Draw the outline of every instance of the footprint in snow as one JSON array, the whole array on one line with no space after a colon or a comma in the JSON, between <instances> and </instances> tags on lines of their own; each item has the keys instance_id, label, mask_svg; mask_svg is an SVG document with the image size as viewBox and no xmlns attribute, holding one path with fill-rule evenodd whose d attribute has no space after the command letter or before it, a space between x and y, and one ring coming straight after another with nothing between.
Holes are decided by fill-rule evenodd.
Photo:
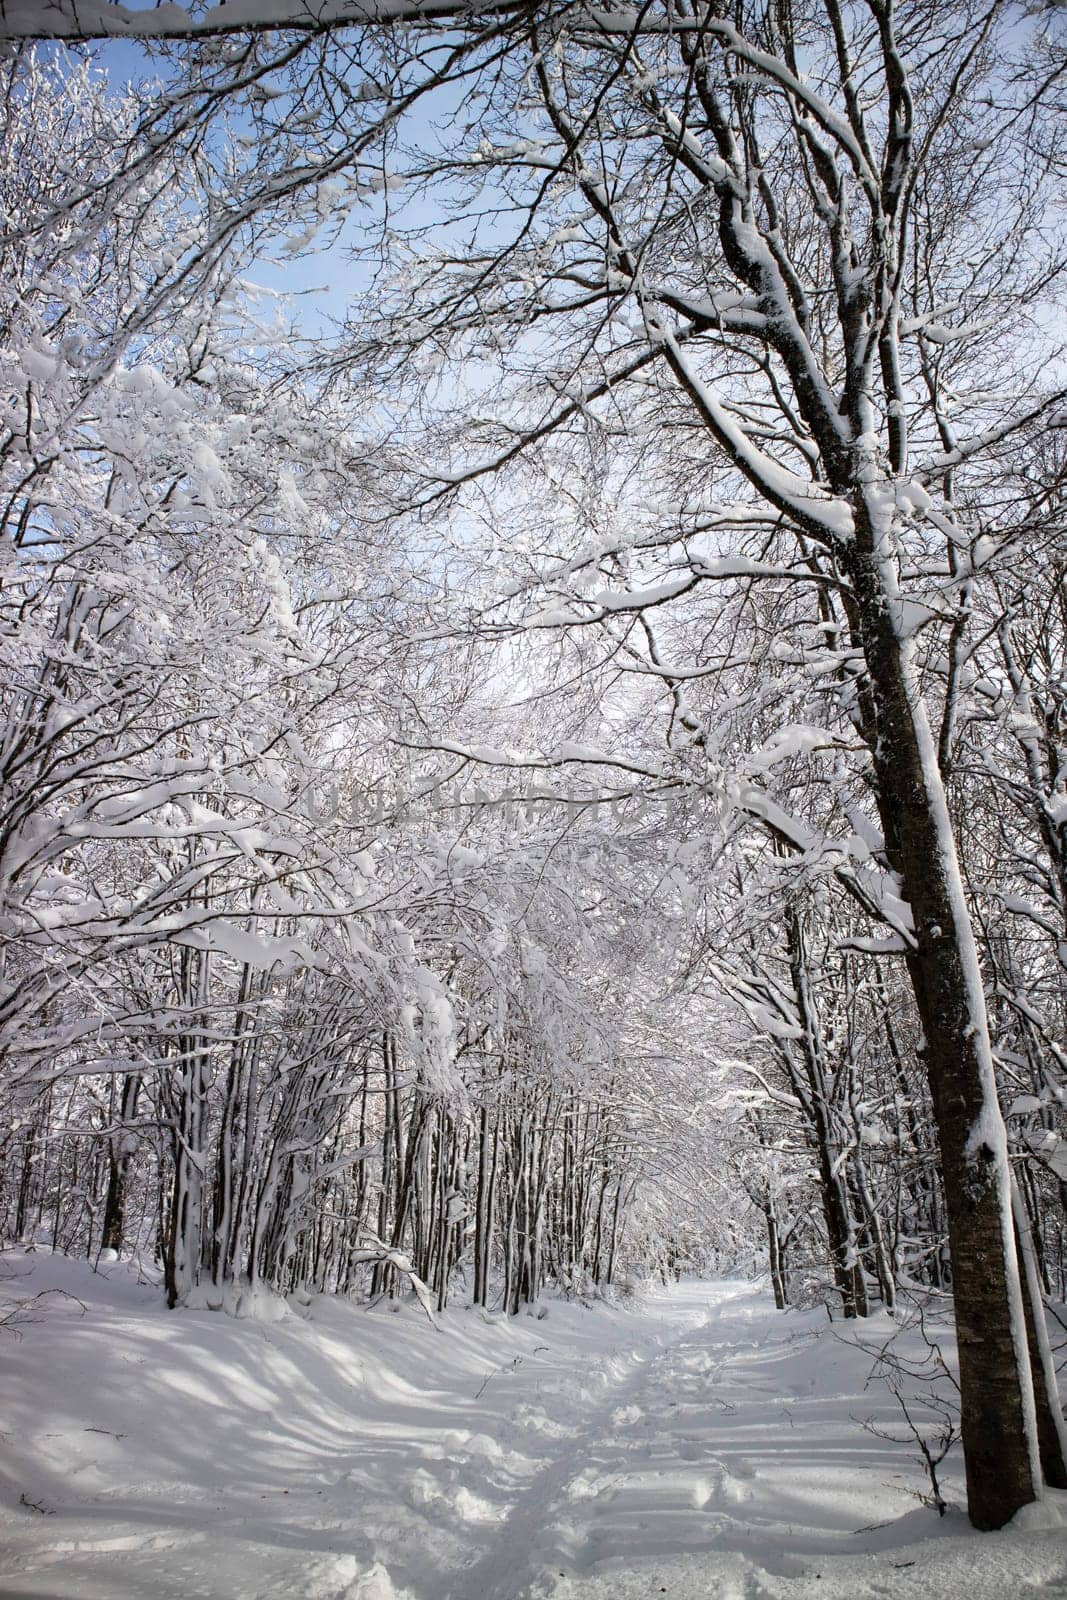
<instances>
[{"instance_id":1,"label":"footprint in snow","mask_svg":"<svg viewBox=\"0 0 1067 1600\"><path fill-rule=\"evenodd\" d=\"M516 1414L516 1420L522 1428L536 1432L548 1438L558 1439L568 1437L573 1433L573 1429L562 1423L550 1418L543 1408L532 1406L521 1406Z\"/></svg>"},{"instance_id":2,"label":"footprint in snow","mask_svg":"<svg viewBox=\"0 0 1067 1600\"><path fill-rule=\"evenodd\" d=\"M398 1588L393 1582L386 1567L377 1561L367 1569L361 1569L358 1560L352 1555L342 1555L317 1563L302 1594L302 1600L414 1600L409 1591Z\"/></svg>"},{"instance_id":3,"label":"footprint in snow","mask_svg":"<svg viewBox=\"0 0 1067 1600\"><path fill-rule=\"evenodd\" d=\"M616 1490L619 1482L617 1477L599 1472L592 1468L586 1468L571 1482L567 1489L567 1498L573 1501L578 1500L600 1498L606 1494Z\"/></svg>"},{"instance_id":4,"label":"footprint in snow","mask_svg":"<svg viewBox=\"0 0 1067 1600\"><path fill-rule=\"evenodd\" d=\"M506 1507L494 1504L464 1486L457 1490L452 1498L452 1506L457 1516L465 1522L488 1523L502 1521L506 1514Z\"/></svg>"},{"instance_id":5,"label":"footprint in snow","mask_svg":"<svg viewBox=\"0 0 1067 1600\"><path fill-rule=\"evenodd\" d=\"M703 1477L698 1477L693 1480L691 1491L691 1496L694 1509L702 1511L708 1508L715 1498L717 1485L707 1478Z\"/></svg>"},{"instance_id":6,"label":"footprint in snow","mask_svg":"<svg viewBox=\"0 0 1067 1600\"><path fill-rule=\"evenodd\" d=\"M616 1408L611 1415L611 1421L614 1426L625 1426L633 1424L641 1420L644 1414L641 1408L635 1405L629 1405Z\"/></svg>"},{"instance_id":7,"label":"footprint in snow","mask_svg":"<svg viewBox=\"0 0 1067 1600\"><path fill-rule=\"evenodd\" d=\"M464 1486L454 1487L454 1474L443 1484L423 1469L419 1469L412 1475L408 1490L409 1501L418 1510L426 1511L443 1507L453 1517L464 1523L488 1523L501 1521L506 1514L506 1507L493 1503Z\"/></svg>"}]
</instances>

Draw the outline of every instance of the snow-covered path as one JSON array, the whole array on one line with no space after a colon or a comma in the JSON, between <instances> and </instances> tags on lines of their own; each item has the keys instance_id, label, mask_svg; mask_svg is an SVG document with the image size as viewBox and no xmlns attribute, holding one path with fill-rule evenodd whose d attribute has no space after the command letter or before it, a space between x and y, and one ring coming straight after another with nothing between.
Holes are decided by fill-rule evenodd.
<instances>
[{"instance_id":1,"label":"snow-covered path","mask_svg":"<svg viewBox=\"0 0 1067 1600\"><path fill-rule=\"evenodd\" d=\"M645 1360L581 1426L519 1500L493 1545L448 1599L521 1600L536 1594L559 1600L670 1595L677 1600L800 1600L895 1595L987 1600L1067 1592L1067 1538L1060 1532L977 1539L959 1512L942 1522L914 1496L924 1485L906 1452L864 1431L861 1420L875 1414L890 1422L893 1413L861 1388L870 1358L826 1339L825 1322L775 1316L764 1297L747 1285L722 1283L694 1288L706 1315ZM950 1467L944 1477L963 1491Z\"/></svg>"},{"instance_id":2,"label":"snow-covered path","mask_svg":"<svg viewBox=\"0 0 1067 1600\"><path fill-rule=\"evenodd\" d=\"M19 1340L0 1332L0 1426L6 1469L0 1516L0 1595L5 1600L528 1600L624 1600L668 1594L675 1600L857 1600L889 1595L968 1600L1067 1594L1067 1540L1058 1528L975 1536L958 1513L941 1522L913 1496L923 1481L908 1451L864 1432L864 1417L893 1417L884 1393L864 1388L871 1355L837 1339L822 1313L776 1315L764 1294L742 1284L684 1284L631 1312L551 1304L544 1320L455 1311L437 1333L414 1310L362 1312L326 1301L271 1325L206 1313L166 1314L154 1294L114 1271L110 1281L73 1262L5 1258L0 1284L6 1298L62 1287L25 1306Z\"/></svg>"}]
</instances>

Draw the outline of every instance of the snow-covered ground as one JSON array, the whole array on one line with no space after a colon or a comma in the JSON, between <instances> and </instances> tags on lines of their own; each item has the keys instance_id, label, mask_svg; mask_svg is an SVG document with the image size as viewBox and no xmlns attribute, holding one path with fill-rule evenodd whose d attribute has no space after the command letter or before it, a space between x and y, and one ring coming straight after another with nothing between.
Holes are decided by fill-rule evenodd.
<instances>
[{"instance_id":1,"label":"snow-covered ground","mask_svg":"<svg viewBox=\"0 0 1067 1600\"><path fill-rule=\"evenodd\" d=\"M621 1600L668 1595L678 1600L863 1600L876 1596L998 1600L1067 1593L1067 1536L1053 1508L997 1535L972 1534L958 1508L941 1520L915 1497L926 1484L909 1450L864 1430L865 1418L894 1422L894 1402L869 1376L872 1354L840 1341L822 1312L776 1314L766 1294L741 1283L686 1283L628 1310L550 1303L546 1316L505 1319L457 1309L436 1332L416 1308L361 1310L324 1299L275 1321L236 1320L206 1311L171 1313L125 1269L9 1252L0 1257L0 1313L20 1301L19 1315L0 1330L0 1427L4 1467L0 1530L0 1596L41 1600L423 1600ZM949 1500L960 1501L959 1463L945 1471ZM862 1336L873 1348L891 1329L876 1319Z\"/></svg>"}]
</instances>

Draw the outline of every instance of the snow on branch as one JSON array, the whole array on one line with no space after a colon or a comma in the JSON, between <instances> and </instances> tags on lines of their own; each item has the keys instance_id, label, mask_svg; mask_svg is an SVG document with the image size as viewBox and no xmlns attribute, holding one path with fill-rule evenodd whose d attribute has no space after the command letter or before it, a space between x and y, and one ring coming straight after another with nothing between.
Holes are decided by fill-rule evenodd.
<instances>
[{"instance_id":1,"label":"snow on branch","mask_svg":"<svg viewBox=\"0 0 1067 1600\"><path fill-rule=\"evenodd\" d=\"M318 33L349 25L398 22L456 15L471 9L455 0L225 0L197 14L171 0L155 6L132 7L105 0L0 0L0 36L11 38L61 38L76 41L95 39L178 39L275 30ZM514 8L496 5L497 12Z\"/></svg>"}]
</instances>

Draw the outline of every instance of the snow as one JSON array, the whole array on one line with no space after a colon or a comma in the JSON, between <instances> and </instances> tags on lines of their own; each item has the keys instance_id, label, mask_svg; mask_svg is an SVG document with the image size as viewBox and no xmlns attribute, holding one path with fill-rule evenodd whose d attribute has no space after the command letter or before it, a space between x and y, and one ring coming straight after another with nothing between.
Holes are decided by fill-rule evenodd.
<instances>
[{"instance_id":1,"label":"snow","mask_svg":"<svg viewBox=\"0 0 1067 1600\"><path fill-rule=\"evenodd\" d=\"M200 11L195 17L175 0L165 0L154 7L118 5L107 0L23 0L9 0L3 11L1 37L37 36L44 29L56 37L75 36L148 38L189 36L197 32L234 31L250 25L279 24L305 28L331 21L379 19L387 20L418 14L416 0L384 0L383 5L364 0L321 0L312 13L301 0L228 0Z\"/></svg>"},{"instance_id":2,"label":"snow","mask_svg":"<svg viewBox=\"0 0 1067 1600\"><path fill-rule=\"evenodd\" d=\"M813 525L834 541L847 542L855 535L851 508L845 501L832 498L814 484L799 477L761 449L739 424L723 403L714 387L705 383L685 355L675 335L650 312L645 317L649 335L663 345L676 372L683 375L686 386L721 444L725 446L743 473L764 497L805 525ZM759 244L753 231L751 246L754 251Z\"/></svg>"},{"instance_id":3,"label":"snow","mask_svg":"<svg viewBox=\"0 0 1067 1600\"><path fill-rule=\"evenodd\" d=\"M253 970L291 972L303 966L315 966L317 958L308 941L292 936L274 938L244 930L222 920L216 920L209 925L178 936L175 942L195 948L208 948L223 952L237 962Z\"/></svg>"},{"instance_id":4,"label":"snow","mask_svg":"<svg viewBox=\"0 0 1067 1600\"><path fill-rule=\"evenodd\" d=\"M680 577L667 580L660 584L640 590L617 590L609 588L599 589L590 597L591 603L598 606L606 613L627 610L634 610L661 604L682 594L693 586L693 574L687 573Z\"/></svg>"},{"instance_id":5,"label":"snow","mask_svg":"<svg viewBox=\"0 0 1067 1600\"><path fill-rule=\"evenodd\" d=\"M833 732L822 727L803 724L789 724L773 732L764 745L749 757L747 764L751 773L766 773L784 762L805 756L814 752L833 749L838 742Z\"/></svg>"},{"instance_id":6,"label":"snow","mask_svg":"<svg viewBox=\"0 0 1067 1600\"><path fill-rule=\"evenodd\" d=\"M997 326L997 318L986 318L955 326L933 321L923 323L920 331L928 342L940 345L975 337L992 330Z\"/></svg>"},{"instance_id":7,"label":"snow","mask_svg":"<svg viewBox=\"0 0 1067 1600\"><path fill-rule=\"evenodd\" d=\"M865 1419L893 1428L893 1401L870 1373L874 1354L895 1327L883 1314L862 1325L829 1324L824 1310L776 1313L762 1289L738 1282L684 1282L621 1308L550 1302L539 1316L449 1310L437 1332L415 1307L362 1309L332 1299L266 1309L281 1320L239 1321L206 1310L169 1313L127 1264L110 1262L95 1274L87 1263L10 1251L0 1258L0 1316L20 1308L0 1331L6 1373L1 1407L8 1471L0 1501L0 1594L16 1600L465 1600L626 1600L666 1593L680 1600L847 1600L938 1595L939 1600L1026 1600L1067 1583L1066 1496L1054 1496L998 1534L975 1534L964 1521L959 1461L943 1465L949 1513L942 1521L916 1497L926 1485L909 1449L864 1430Z\"/></svg>"}]
</instances>

